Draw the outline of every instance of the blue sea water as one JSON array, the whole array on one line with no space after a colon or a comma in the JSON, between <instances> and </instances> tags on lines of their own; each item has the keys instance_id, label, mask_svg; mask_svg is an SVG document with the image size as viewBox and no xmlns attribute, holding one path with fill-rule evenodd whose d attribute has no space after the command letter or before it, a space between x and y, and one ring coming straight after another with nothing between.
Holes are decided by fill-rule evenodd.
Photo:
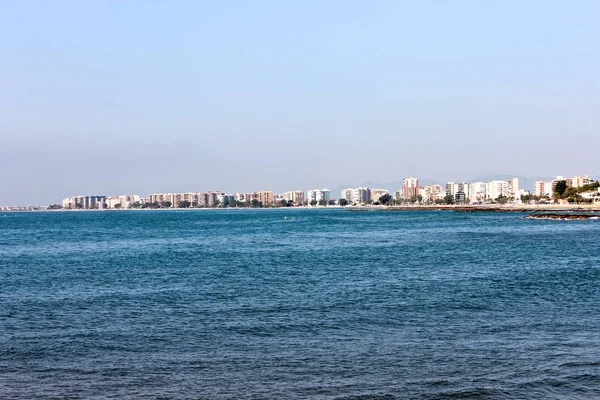
<instances>
[{"instance_id":1,"label":"blue sea water","mask_svg":"<svg viewBox=\"0 0 600 400\"><path fill-rule=\"evenodd\" d=\"M519 213L387 212L346 212L339 210L284 210L269 210L10 213L0 217L0 399L441 399L460 398L577 399L600 398L600 221L561 221L527 220Z\"/></svg>"}]
</instances>

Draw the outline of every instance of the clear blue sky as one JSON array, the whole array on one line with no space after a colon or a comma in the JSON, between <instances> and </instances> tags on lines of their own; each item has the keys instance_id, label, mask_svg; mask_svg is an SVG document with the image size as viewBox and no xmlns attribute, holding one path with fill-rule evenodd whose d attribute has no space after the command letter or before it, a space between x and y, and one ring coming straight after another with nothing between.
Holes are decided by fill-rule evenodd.
<instances>
[{"instance_id":1,"label":"clear blue sky","mask_svg":"<svg viewBox=\"0 0 600 400\"><path fill-rule=\"evenodd\" d=\"M0 15L0 204L41 204L59 202L61 198L78 194L110 194L213 190L234 191L307 189L361 183L398 181L409 174L438 180L462 180L490 174L537 176L600 174L600 1L455 1L451 2L351 1L188 1L161 2L157 1L4 1Z\"/></svg>"}]
</instances>

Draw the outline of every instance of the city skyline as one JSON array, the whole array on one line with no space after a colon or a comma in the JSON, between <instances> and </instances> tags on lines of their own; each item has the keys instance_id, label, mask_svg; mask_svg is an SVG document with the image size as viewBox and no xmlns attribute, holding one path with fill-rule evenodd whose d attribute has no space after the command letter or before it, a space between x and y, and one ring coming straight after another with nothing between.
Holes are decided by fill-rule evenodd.
<instances>
[{"instance_id":1,"label":"city skyline","mask_svg":"<svg viewBox=\"0 0 600 400\"><path fill-rule=\"evenodd\" d=\"M517 175L501 174L496 174L485 176L478 176L472 179L460 179L448 180L425 178L418 178L425 185L445 185L449 182L472 182L502 180L510 179L510 177L516 177L520 179L521 187L533 193L535 190L535 183L538 181L546 181L551 180L560 175L549 175L534 178ZM333 193L332 198L338 198L341 190L352 187L364 187L385 189L392 193L402 187L402 178L398 181L383 183L372 180L364 181L360 183L336 185L330 187L330 192ZM60 203L60 199L70 194L65 192L58 199L46 193L41 193L30 201L19 202L14 202L1 201L7 193L0 192L0 206L32 206L36 207ZM187 189L181 190L168 190L158 191L154 190L140 191L126 189L121 191L111 190L82 190L70 193L71 196L84 196L90 193L110 193L110 196L118 196L127 193L142 193L146 194L157 193L188 193L190 185L181 185ZM240 185L240 187L250 187L252 190L222 190L218 188L206 191L208 192L223 193L251 193L257 191L250 185ZM277 189L270 190L276 193L283 193L293 190L303 190L305 193L312 189L301 188L289 189L291 185L284 183L279 183L274 187L283 188L288 188L283 190ZM582 174L564 174L561 176L577 176ZM600 176L600 174L586 175L587 176ZM269 187L266 185L259 185L262 187ZM313 188L317 186L313 185L308 187ZM48 201L40 200L41 199L49 199ZM149 187L154 186L150 184Z\"/></svg>"},{"instance_id":2,"label":"city skyline","mask_svg":"<svg viewBox=\"0 0 600 400\"><path fill-rule=\"evenodd\" d=\"M397 188L392 190L370 185L343 188L332 191L326 188L314 189L297 189L280 192L270 190L243 192L202 191L172 192L153 192L144 197L137 194L103 195L76 195L65 198L60 202L52 202L41 207L72 209L152 208L161 207L165 208L207 207L248 205L269 207L282 205L293 206L338 204L345 205L360 205L378 203L382 195L398 202L414 202L429 204L439 201L448 201L447 196L451 196L451 201L457 203L480 203L493 202L500 198L504 198L511 202L520 203L524 197L553 198L557 182L564 181L565 188L582 188L594 183L597 187L597 181L589 175L576 175L574 176L556 176L551 179L535 181L533 190L523 186L521 178L495 179L484 181L451 181L444 184L420 180L416 177L405 177ZM2 210L21 209L26 205L0 205ZM593 201L598 196L594 192Z\"/></svg>"}]
</instances>

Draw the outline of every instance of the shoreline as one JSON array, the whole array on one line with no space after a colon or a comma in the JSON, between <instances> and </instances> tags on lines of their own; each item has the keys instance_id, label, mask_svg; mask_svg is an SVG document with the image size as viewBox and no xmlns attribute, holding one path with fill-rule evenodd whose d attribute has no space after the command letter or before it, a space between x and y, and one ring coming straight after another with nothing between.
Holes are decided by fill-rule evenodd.
<instances>
[{"instance_id":1,"label":"shoreline","mask_svg":"<svg viewBox=\"0 0 600 400\"><path fill-rule=\"evenodd\" d=\"M551 205L547 204L539 205L529 205L517 204L501 205L488 204L484 205L416 205L394 206L375 206L371 205L357 206L313 206L279 207L253 208L249 207L219 208L155 208L135 209L131 208L127 209L79 209L73 210L69 209L47 210L9 210L3 211L0 213L32 212L117 212L138 211L142 212L147 211L224 211L247 210L325 210L364 211L399 212L406 211L444 211L467 212L539 212L543 211L556 212L600 212L600 205L590 204L560 205Z\"/></svg>"}]
</instances>

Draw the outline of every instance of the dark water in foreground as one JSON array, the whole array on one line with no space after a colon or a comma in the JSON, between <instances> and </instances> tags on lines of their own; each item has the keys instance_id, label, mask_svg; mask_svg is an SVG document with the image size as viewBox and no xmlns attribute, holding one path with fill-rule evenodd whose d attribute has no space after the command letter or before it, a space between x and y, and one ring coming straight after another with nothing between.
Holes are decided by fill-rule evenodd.
<instances>
[{"instance_id":1,"label":"dark water in foreground","mask_svg":"<svg viewBox=\"0 0 600 400\"><path fill-rule=\"evenodd\" d=\"M531 221L518 214L430 212L350 213L333 210L234 210L230 211L30 213L0 215L0 399L54 398L229 399L307 399L600 398L600 221Z\"/></svg>"}]
</instances>

